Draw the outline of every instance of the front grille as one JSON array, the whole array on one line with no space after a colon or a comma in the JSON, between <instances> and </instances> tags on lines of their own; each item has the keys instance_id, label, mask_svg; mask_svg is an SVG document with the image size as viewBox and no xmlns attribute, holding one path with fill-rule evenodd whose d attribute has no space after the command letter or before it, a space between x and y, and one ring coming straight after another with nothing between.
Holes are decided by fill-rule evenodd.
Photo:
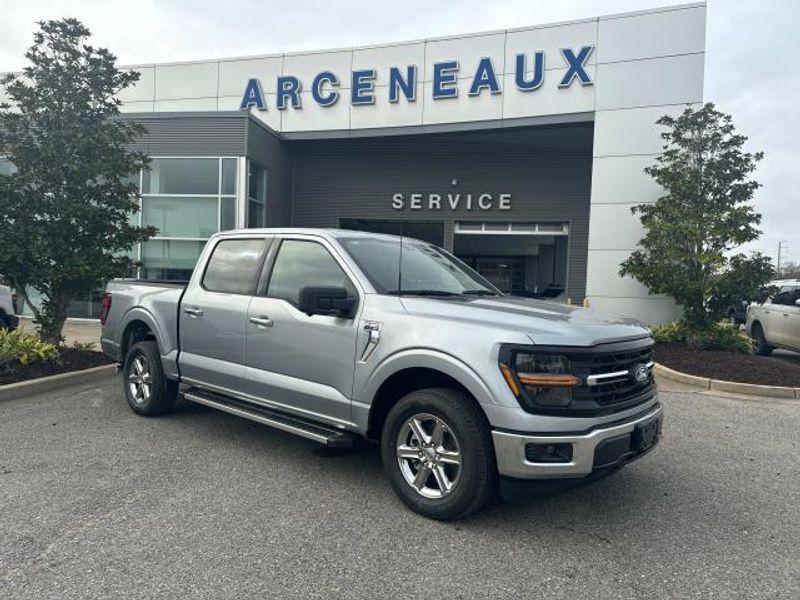
<instances>
[{"instance_id":1,"label":"front grille","mask_svg":"<svg viewBox=\"0 0 800 600\"><path fill-rule=\"evenodd\" d=\"M572 364L573 373L582 379L583 384L573 390L573 407L577 409L590 409L605 408L615 410L622 410L649 399L653 395L655 384L651 368L646 381L640 382L633 377L634 370L641 365L650 365L652 361L651 343L644 347L621 350L617 348L608 352L603 352L600 346L597 351L589 353L582 352L569 354ZM587 385L593 379L596 385Z\"/></svg>"}]
</instances>

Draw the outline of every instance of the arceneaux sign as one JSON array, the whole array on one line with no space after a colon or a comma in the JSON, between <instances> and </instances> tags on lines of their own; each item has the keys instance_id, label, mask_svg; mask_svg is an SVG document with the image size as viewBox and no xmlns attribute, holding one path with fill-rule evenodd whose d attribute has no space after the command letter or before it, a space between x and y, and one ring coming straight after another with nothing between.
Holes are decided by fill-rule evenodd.
<instances>
[{"instance_id":1,"label":"arceneaux sign","mask_svg":"<svg viewBox=\"0 0 800 600\"><path fill-rule=\"evenodd\" d=\"M594 85L586 69L586 64L595 47L590 45L576 49L565 48L560 51L566 70L558 83L559 88L569 88L576 79L583 86ZM460 67L458 59L433 63L431 90L432 100L457 98ZM528 74L528 54L516 54L514 77L516 88L523 92L532 92L540 88L545 78L545 52L537 51L532 54L533 70ZM416 101L418 70L417 65L408 65L403 69L394 66L389 69L388 101L393 104L399 102L401 95L409 102ZM376 69L353 70L350 74L350 103L355 106L376 104ZM316 75L310 83L311 96L319 106L330 107L337 103L340 97L339 88L341 84L339 76L331 71L322 71ZM485 90L491 94L501 94L502 90L491 57L484 57L478 63L468 92L468 96L480 96ZM290 103L294 109L302 109L301 94L304 83L295 75L281 75L276 78L276 108L284 111ZM260 79L252 78L248 82L240 106L242 110L254 107L259 110L268 110Z\"/></svg>"}]
</instances>

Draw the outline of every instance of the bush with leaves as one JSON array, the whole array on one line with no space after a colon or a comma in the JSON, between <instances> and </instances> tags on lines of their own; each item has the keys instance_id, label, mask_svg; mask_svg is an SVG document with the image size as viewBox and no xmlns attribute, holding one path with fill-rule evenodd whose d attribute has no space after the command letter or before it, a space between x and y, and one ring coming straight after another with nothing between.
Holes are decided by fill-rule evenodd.
<instances>
[{"instance_id":1,"label":"bush with leaves","mask_svg":"<svg viewBox=\"0 0 800 600\"><path fill-rule=\"evenodd\" d=\"M683 321L689 332L686 339L691 346L722 319L729 307L739 302L756 300L764 286L773 278L774 272L770 259L758 253L749 255L735 252L738 247L759 237L761 217L749 204L759 183L749 178L764 154L746 152L743 148L747 138L736 132L731 118L709 103L698 109L688 107L679 117L663 116L656 123L666 127L664 149L654 165L645 169L666 192L656 203L634 206L633 213L639 215L646 232L636 251L621 264L620 275L634 277L646 285L651 293L671 296L683 309Z\"/></svg>"},{"instance_id":2,"label":"bush with leaves","mask_svg":"<svg viewBox=\"0 0 800 600\"><path fill-rule=\"evenodd\" d=\"M0 152L17 168L13 173L0 176L0 272L25 300L48 342L59 344L69 305L74 299L84 297L110 279L126 275L132 267L130 248L156 234L155 228L135 226L130 216L138 211L138 187L129 177L147 165L147 155L127 149L145 130L141 125L119 118L118 94L139 79L138 72L117 70L114 56L106 49L88 45L89 30L75 19L40 22L32 46L25 55L30 64L19 73L6 75L0 81L9 102L0 105ZM43 298L39 308L26 297L29 287L38 290Z\"/></svg>"},{"instance_id":3,"label":"bush with leaves","mask_svg":"<svg viewBox=\"0 0 800 600\"><path fill-rule=\"evenodd\" d=\"M57 359L58 351L56 346L43 340L39 334L29 332L23 329L12 330L0 329L0 368L10 368L15 363L25 365L35 362L40 362Z\"/></svg>"},{"instance_id":4,"label":"bush with leaves","mask_svg":"<svg viewBox=\"0 0 800 600\"><path fill-rule=\"evenodd\" d=\"M737 327L722 323L713 324L702 330L690 329L684 321L676 321L676 322L655 326L651 328L654 339L658 343L686 343L697 349L706 350L716 350L737 353L750 353L753 347L751 339Z\"/></svg>"}]
</instances>

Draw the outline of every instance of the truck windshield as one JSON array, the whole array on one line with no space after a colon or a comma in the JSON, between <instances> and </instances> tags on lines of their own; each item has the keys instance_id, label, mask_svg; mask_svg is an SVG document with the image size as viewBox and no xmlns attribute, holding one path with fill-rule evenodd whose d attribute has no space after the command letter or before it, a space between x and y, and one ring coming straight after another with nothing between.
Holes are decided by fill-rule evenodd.
<instances>
[{"instance_id":1,"label":"truck windshield","mask_svg":"<svg viewBox=\"0 0 800 600\"><path fill-rule=\"evenodd\" d=\"M434 296L462 296L501 295L500 291L476 272L455 257L436 246L415 240L398 240L364 237L346 237L338 240L368 278L379 293L386 294L429 295Z\"/></svg>"}]
</instances>

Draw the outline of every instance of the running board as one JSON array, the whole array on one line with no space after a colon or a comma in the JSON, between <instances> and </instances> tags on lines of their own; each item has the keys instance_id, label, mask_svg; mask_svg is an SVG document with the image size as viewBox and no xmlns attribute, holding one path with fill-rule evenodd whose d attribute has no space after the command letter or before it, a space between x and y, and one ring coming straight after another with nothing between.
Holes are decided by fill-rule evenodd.
<instances>
[{"instance_id":1,"label":"running board","mask_svg":"<svg viewBox=\"0 0 800 600\"><path fill-rule=\"evenodd\" d=\"M339 430L271 409L196 388L190 388L182 393L183 399L203 405L309 439L331 448L348 449L353 447L354 435L344 431Z\"/></svg>"}]
</instances>

